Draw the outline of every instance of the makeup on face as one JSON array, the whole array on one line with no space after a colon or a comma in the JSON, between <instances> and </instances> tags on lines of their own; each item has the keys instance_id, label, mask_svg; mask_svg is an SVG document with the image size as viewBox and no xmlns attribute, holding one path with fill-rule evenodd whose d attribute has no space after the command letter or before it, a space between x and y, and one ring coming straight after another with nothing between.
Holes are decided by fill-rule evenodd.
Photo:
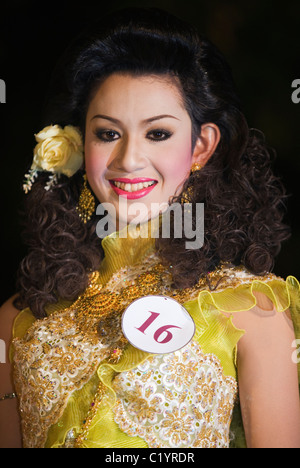
<instances>
[{"instance_id":1,"label":"makeup on face","mask_svg":"<svg viewBox=\"0 0 300 468\"><path fill-rule=\"evenodd\" d=\"M167 203L175 194L179 194L185 180L189 175L192 157L192 147L191 138L192 126L190 118L182 103L182 98L177 84L169 77L158 77L152 76L134 77L130 75L115 74L110 76L102 83L91 102L87 113L85 139L85 165L89 183L100 203L114 203L119 219L124 215L119 208L119 198L126 198L129 204L137 200L145 204L150 217L152 203Z\"/></svg>"},{"instance_id":2,"label":"makeup on face","mask_svg":"<svg viewBox=\"0 0 300 468\"><path fill-rule=\"evenodd\" d=\"M128 178L116 178L109 181L113 189L118 196L122 196L132 200L138 199L142 198L152 191L158 182L156 180L144 178L126 179Z\"/></svg>"}]
</instances>

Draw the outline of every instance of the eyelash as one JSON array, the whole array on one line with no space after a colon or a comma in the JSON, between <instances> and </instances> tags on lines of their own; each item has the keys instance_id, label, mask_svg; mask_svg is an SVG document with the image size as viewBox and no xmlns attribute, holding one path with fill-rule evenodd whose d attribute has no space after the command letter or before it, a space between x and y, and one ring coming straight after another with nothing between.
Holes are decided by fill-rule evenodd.
<instances>
[{"instance_id":1,"label":"eyelash","mask_svg":"<svg viewBox=\"0 0 300 468\"><path fill-rule=\"evenodd\" d=\"M148 132L146 137L153 142L156 142L165 141L170 138L173 134L172 132L166 130L160 129L156 129ZM105 138L110 134L118 135L118 132L111 130L99 130L95 132L95 133L98 139L105 143L109 143L117 140L118 138L111 137ZM149 135L153 134L163 134L163 138L150 138Z\"/></svg>"},{"instance_id":2,"label":"eyelash","mask_svg":"<svg viewBox=\"0 0 300 468\"><path fill-rule=\"evenodd\" d=\"M107 143L111 142L115 140L114 138L105 138L105 134L106 136L108 135L114 133L112 134L116 134L118 133L112 130L97 130L95 133L98 139L105 143Z\"/></svg>"},{"instance_id":3,"label":"eyelash","mask_svg":"<svg viewBox=\"0 0 300 468\"><path fill-rule=\"evenodd\" d=\"M147 135L151 134L157 134L159 133L165 135L163 136L165 137L156 139L154 138L150 138L147 136L147 138L151 140L156 142L161 141L165 141L171 137L173 135L172 132L166 130L160 129L156 129L156 130L149 131Z\"/></svg>"}]
</instances>

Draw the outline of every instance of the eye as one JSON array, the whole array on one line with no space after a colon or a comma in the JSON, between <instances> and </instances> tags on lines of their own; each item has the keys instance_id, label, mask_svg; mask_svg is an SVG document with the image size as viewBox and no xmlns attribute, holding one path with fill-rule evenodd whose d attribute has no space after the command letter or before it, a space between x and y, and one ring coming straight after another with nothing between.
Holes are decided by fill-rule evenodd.
<instances>
[{"instance_id":1,"label":"eye","mask_svg":"<svg viewBox=\"0 0 300 468\"><path fill-rule=\"evenodd\" d=\"M111 142L117 140L120 136L118 133L118 132L111 130L97 130L95 133L98 139L104 142Z\"/></svg>"},{"instance_id":2,"label":"eye","mask_svg":"<svg viewBox=\"0 0 300 468\"><path fill-rule=\"evenodd\" d=\"M173 134L169 131L161 129L155 129L157 130L152 130L147 133L147 138L153 141L163 141L169 139L172 135Z\"/></svg>"}]
</instances>

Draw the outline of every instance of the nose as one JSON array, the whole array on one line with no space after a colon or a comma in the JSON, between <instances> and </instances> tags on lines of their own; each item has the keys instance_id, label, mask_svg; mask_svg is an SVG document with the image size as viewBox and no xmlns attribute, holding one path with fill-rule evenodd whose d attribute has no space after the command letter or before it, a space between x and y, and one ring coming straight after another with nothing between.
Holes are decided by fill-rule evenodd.
<instances>
[{"instance_id":1,"label":"nose","mask_svg":"<svg viewBox=\"0 0 300 468\"><path fill-rule=\"evenodd\" d=\"M138 171L144 168L146 164L145 158L142 154L142 149L139 143L136 138L128 136L120 141L120 143L116 149L115 159L114 157L113 164L114 168L120 171L127 173L133 173Z\"/></svg>"}]
</instances>

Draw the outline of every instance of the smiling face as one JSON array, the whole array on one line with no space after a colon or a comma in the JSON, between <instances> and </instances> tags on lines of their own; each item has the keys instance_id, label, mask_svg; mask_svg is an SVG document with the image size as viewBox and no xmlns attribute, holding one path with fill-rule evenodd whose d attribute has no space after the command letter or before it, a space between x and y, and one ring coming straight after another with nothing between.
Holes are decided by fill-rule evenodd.
<instances>
[{"instance_id":1,"label":"smiling face","mask_svg":"<svg viewBox=\"0 0 300 468\"><path fill-rule=\"evenodd\" d=\"M167 204L171 197L181 192L182 186L189 174L192 163L192 123L187 111L184 107L179 89L174 80L167 76L158 77L154 76L135 77L127 74L113 74L102 83L94 95L89 106L86 119L85 150L85 165L88 181L95 195L101 203L108 202L114 206L119 223L130 222L133 215L128 215L130 205L137 202L143 203L145 220L150 218L152 209L152 216L158 215L153 210L153 206Z\"/></svg>"}]
</instances>

